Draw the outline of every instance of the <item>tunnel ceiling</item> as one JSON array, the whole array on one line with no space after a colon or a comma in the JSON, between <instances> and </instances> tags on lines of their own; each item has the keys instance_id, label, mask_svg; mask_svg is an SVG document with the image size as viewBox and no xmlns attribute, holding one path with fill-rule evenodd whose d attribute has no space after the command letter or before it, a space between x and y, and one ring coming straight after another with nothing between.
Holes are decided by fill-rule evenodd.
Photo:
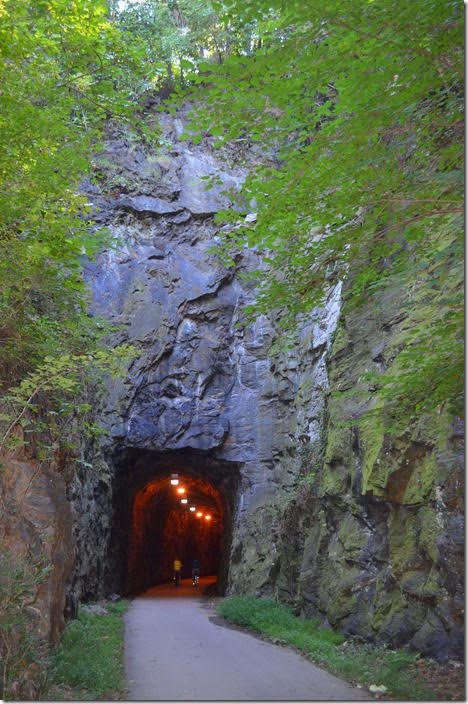
<instances>
[{"instance_id":1,"label":"tunnel ceiling","mask_svg":"<svg viewBox=\"0 0 468 704\"><path fill-rule=\"evenodd\" d=\"M178 474L179 484L175 486L170 484L170 474L150 481L136 493L134 501L134 512L145 511L152 507L163 506L165 511L174 510L191 514L190 507L195 506L197 512L209 513L214 521L223 519L223 506L219 491L208 481L201 479ZM181 499L187 499L187 503L183 504ZM184 489L183 493L178 490Z\"/></svg>"}]
</instances>

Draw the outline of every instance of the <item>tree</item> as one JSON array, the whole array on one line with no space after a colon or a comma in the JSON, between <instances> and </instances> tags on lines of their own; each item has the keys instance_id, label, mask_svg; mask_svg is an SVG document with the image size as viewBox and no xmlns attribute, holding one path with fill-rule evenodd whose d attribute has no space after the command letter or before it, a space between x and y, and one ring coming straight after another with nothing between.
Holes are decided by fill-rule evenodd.
<instances>
[{"instance_id":1,"label":"tree","mask_svg":"<svg viewBox=\"0 0 468 704\"><path fill-rule=\"evenodd\" d=\"M257 220L243 221L248 209L240 205L219 215L221 219L234 225L220 253L227 262L241 245L256 246L269 266L251 274L258 286L257 302L246 311L251 317L281 306L282 327L289 332L318 305L327 286L352 274L351 305L358 305L375 295L379 287L392 284L406 291L405 305L413 306L413 320L389 371L377 379L381 395L406 419L447 402L456 410L460 410L463 362L462 304L463 190L463 7L455 1L349 0L324 3L274 0L222 3L226 13L236 21L257 22L263 45L253 56L231 56L221 68L210 65L209 91L189 128L218 137L218 145L234 140L239 144L262 143L271 160L250 171L239 203L256 202ZM198 87L208 79L195 72L190 77Z\"/></svg>"},{"instance_id":2,"label":"tree","mask_svg":"<svg viewBox=\"0 0 468 704\"><path fill-rule=\"evenodd\" d=\"M1 386L8 386L58 350L76 353L85 349L99 336L98 325L87 315L87 296L81 273L81 256L92 257L103 245L105 234L92 228L88 203L78 192L79 181L88 173L90 156L97 145L102 128L111 116L131 122L135 107L130 75L142 73L139 49L129 49L124 36L107 18L107 6L104 0L46 0L20 2L6 0L0 8L0 51L3 59L0 68L0 127L3 152L0 168L0 304Z\"/></svg>"},{"instance_id":3,"label":"tree","mask_svg":"<svg viewBox=\"0 0 468 704\"><path fill-rule=\"evenodd\" d=\"M128 3L117 16L119 26L142 43L145 59L152 71L149 86L157 89L186 85L186 74L197 66L199 62L209 59L221 65L230 55L240 53L250 53L254 47L256 38L256 23L232 18L220 14L209 0L145 0Z\"/></svg>"}]
</instances>

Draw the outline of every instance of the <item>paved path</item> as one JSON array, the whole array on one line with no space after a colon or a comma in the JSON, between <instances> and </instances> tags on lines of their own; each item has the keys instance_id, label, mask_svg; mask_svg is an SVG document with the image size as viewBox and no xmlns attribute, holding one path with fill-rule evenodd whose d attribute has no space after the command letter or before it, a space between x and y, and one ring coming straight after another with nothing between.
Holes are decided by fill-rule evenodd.
<instances>
[{"instance_id":1,"label":"paved path","mask_svg":"<svg viewBox=\"0 0 468 704\"><path fill-rule=\"evenodd\" d=\"M202 592L215 582L213 578L201 578L199 588L191 587L191 580L183 580L179 589L169 585L156 586L134 599L126 615L125 640L125 664L129 701L167 701L180 700L203 701L295 701L322 701L326 700L359 701L371 699L368 694L350 686L319 668L290 649L267 643L250 634L221 625Z\"/></svg>"}]
</instances>

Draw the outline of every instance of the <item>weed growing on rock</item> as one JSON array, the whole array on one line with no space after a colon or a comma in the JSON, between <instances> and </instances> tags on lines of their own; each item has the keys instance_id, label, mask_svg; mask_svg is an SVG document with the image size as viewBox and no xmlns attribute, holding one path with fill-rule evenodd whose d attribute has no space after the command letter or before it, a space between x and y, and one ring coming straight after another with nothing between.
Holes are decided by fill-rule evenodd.
<instances>
[{"instance_id":1,"label":"weed growing on rock","mask_svg":"<svg viewBox=\"0 0 468 704\"><path fill-rule=\"evenodd\" d=\"M41 615L36 605L39 587L50 569L42 561L14 555L7 545L2 544L0 553L0 698L7 700L35 699L39 698L46 679L47 655L47 645L38 633Z\"/></svg>"}]
</instances>

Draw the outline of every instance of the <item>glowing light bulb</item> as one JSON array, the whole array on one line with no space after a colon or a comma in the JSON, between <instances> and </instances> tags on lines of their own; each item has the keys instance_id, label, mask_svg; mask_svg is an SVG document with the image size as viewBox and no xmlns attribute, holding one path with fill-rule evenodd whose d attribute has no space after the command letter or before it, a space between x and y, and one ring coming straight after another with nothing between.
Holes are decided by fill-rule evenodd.
<instances>
[{"instance_id":1,"label":"glowing light bulb","mask_svg":"<svg viewBox=\"0 0 468 704\"><path fill-rule=\"evenodd\" d=\"M201 511L198 511L196 514L197 517L200 518L204 515L203 514Z\"/></svg>"},{"instance_id":2,"label":"glowing light bulb","mask_svg":"<svg viewBox=\"0 0 468 704\"><path fill-rule=\"evenodd\" d=\"M195 506L190 506L190 510L191 512L195 512L196 508Z\"/></svg>"},{"instance_id":3,"label":"glowing light bulb","mask_svg":"<svg viewBox=\"0 0 468 704\"><path fill-rule=\"evenodd\" d=\"M188 500L186 499L188 498L182 498L181 501L182 504L186 504Z\"/></svg>"},{"instance_id":4,"label":"glowing light bulb","mask_svg":"<svg viewBox=\"0 0 468 704\"><path fill-rule=\"evenodd\" d=\"M182 487L178 487L177 489L177 493L182 494L184 494L186 490Z\"/></svg>"},{"instance_id":5,"label":"glowing light bulb","mask_svg":"<svg viewBox=\"0 0 468 704\"><path fill-rule=\"evenodd\" d=\"M170 484L175 486L179 484L178 474L171 474Z\"/></svg>"},{"instance_id":6,"label":"glowing light bulb","mask_svg":"<svg viewBox=\"0 0 468 704\"><path fill-rule=\"evenodd\" d=\"M210 519L211 521L211 516L212 515L209 514L205 515L205 520L209 521Z\"/></svg>"}]
</instances>

